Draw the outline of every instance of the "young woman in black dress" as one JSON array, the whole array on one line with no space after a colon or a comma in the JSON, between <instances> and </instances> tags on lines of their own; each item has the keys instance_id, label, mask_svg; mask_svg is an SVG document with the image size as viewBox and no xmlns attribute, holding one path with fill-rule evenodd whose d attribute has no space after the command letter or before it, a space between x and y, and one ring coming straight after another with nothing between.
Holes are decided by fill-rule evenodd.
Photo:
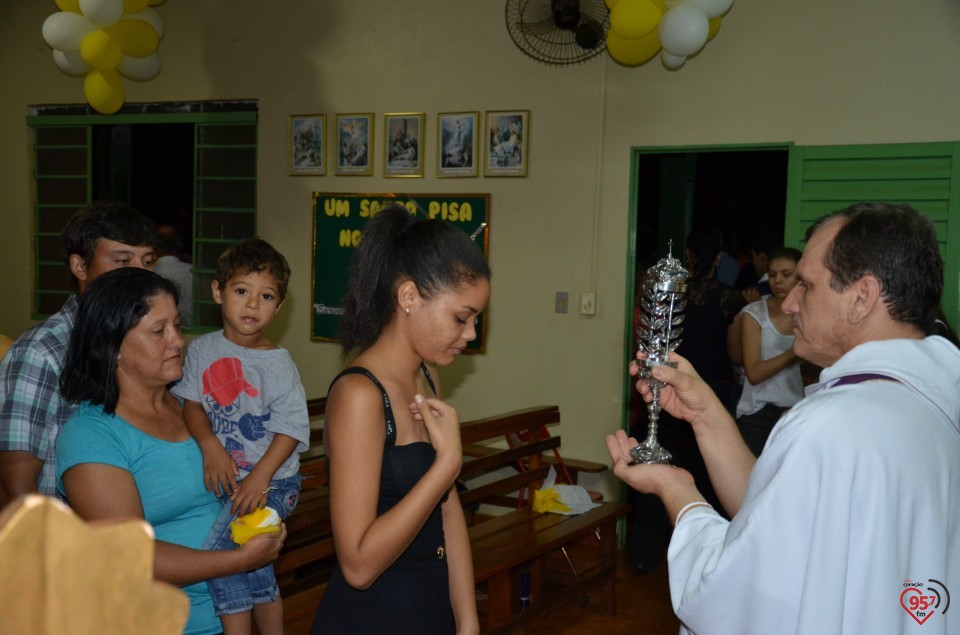
<instances>
[{"instance_id":1,"label":"young woman in black dress","mask_svg":"<svg viewBox=\"0 0 960 635\"><path fill-rule=\"evenodd\" d=\"M398 205L383 210L367 224L354 259L339 334L344 355L359 352L329 388L323 438L329 466L331 520L338 561L314 621L312 634L479 633L471 555L464 517L454 482L463 461L457 411L440 400L439 387L427 367L450 365L476 336L475 320L486 306L490 295L489 270L479 247L462 230L442 220L421 219Z\"/></svg>"}]
</instances>

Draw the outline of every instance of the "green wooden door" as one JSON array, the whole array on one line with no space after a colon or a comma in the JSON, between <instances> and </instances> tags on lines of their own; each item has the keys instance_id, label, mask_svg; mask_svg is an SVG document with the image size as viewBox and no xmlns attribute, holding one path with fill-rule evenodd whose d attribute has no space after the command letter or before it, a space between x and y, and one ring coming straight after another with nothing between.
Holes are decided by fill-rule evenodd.
<instances>
[{"instance_id":1,"label":"green wooden door","mask_svg":"<svg viewBox=\"0 0 960 635\"><path fill-rule=\"evenodd\" d=\"M865 201L883 201L909 204L934 221L945 266L943 308L954 329L960 318L960 151L960 142L936 143L791 147L790 153L785 224L785 244L801 248L806 230L817 218L852 204Z\"/></svg>"}]
</instances>

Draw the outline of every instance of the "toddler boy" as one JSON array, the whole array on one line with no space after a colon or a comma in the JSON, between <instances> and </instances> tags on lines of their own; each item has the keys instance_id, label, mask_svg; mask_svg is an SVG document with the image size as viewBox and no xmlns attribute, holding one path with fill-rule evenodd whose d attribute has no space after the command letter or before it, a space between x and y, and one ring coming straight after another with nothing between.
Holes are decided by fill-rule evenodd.
<instances>
[{"instance_id":1,"label":"toddler boy","mask_svg":"<svg viewBox=\"0 0 960 635\"><path fill-rule=\"evenodd\" d=\"M237 548L230 538L230 521L266 505L274 508L283 519L293 511L300 493L299 455L309 444L309 421L304 390L289 352L273 344L263 333L283 304L291 272L284 256L258 237L232 245L218 258L217 278L210 283L215 301L221 305L223 330L197 337L189 347L182 380L171 391L183 400L186 424L201 448L204 459L204 478L207 488L219 496L225 505L203 548L223 550ZM283 633L282 604L271 564L261 569L211 580L207 583L226 635L250 631L251 612L260 635Z\"/></svg>"}]
</instances>

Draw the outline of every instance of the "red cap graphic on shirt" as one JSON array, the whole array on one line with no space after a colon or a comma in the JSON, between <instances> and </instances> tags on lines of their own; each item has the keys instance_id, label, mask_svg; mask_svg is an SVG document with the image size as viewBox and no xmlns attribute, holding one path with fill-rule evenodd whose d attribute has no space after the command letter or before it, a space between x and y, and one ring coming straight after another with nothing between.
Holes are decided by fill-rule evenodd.
<instances>
[{"instance_id":1,"label":"red cap graphic on shirt","mask_svg":"<svg viewBox=\"0 0 960 635\"><path fill-rule=\"evenodd\" d=\"M203 394L211 396L221 407L225 407L233 403L243 391L250 396L256 396L260 393L255 387L247 383L244 377L240 358L221 358L209 366L203 373Z\"/></svg>"}]
</instances>

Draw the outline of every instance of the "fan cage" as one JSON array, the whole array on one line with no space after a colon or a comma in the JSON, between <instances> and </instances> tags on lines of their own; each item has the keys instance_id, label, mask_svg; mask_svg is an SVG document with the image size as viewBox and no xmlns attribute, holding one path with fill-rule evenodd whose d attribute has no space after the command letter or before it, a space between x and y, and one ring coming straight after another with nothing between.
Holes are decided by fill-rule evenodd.
<instances>
[{"instance_id":1,"label":"fan cage","mask_svg":"<svg viewBox=\"0 0 960 635\"><path fill-rule=\"evenodd\" d=\"M519 49L532 58L540 62L552 65L570 65L584 62L606 51L606 34L609 29L609 10L603 0L579 0L581 23L585 20L592 20L600 26L599 43L593 49L586 49L577 44L575 31L558 27L555 23L551 0L506 0L505 17L509 34Z\"/></svg>"}]
</instances>

